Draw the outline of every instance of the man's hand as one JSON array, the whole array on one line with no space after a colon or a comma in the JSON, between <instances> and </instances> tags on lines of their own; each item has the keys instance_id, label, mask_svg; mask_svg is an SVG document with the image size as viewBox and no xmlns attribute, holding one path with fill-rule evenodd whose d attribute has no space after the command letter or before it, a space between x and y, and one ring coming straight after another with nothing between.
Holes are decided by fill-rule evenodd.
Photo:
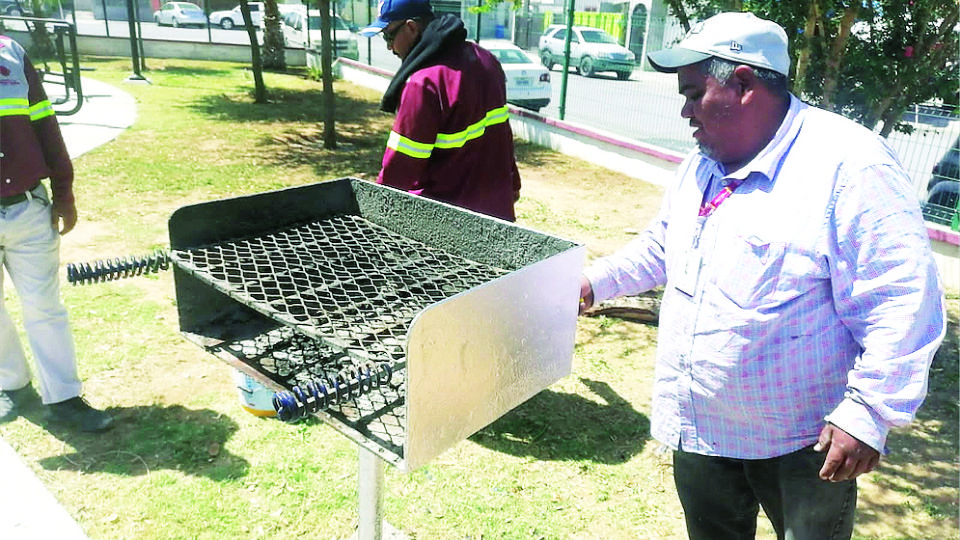
<instances>
[{"instance_id":1,"label":"man's hand","mask_svg":"<svg viewBox=\"0 0 960 540\"><path fill-rule=\"evenodd\" d=\"M61 236L66 234L72 230L76 224L77 220L77 215L75 202L65 203L54 201L51 205L51 213L52 225L54 229L58 229ZM62 218L62 227L59 225Z\"/></svg>"},{"instance_id":2,"label":"man's hand","mask_svg":"<svg viewBox=\"0 0 960 540\"><path fill-rule=\"evenodd\" d=\"M876 450L848 434L839 428L831 424L827 424L821 432L814 449L819 452L826 451L827 453L824 464L819 474L821 479L836 482L854 479L862 474L872 471L880 461L880 453Z\"/></svg>"},{"instance_id":3,"label":"man's hand","mask_svg":"<svg viewBox=\"0 0 960 540\"><path fill-rule=\"evenodd\" d=\"M592 286L588 279L584 276L581 276L580 289L580 293L579 314L583 314L587 310L593 305L594 297Z\"/></svg>"}]
</instances>

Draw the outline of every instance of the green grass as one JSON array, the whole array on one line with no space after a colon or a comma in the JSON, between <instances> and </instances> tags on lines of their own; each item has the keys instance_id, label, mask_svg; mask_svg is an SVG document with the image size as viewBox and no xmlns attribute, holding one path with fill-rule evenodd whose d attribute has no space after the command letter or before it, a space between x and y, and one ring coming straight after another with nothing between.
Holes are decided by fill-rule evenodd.
<instances>
[{"instance_id":1,"label":"green grass","mask_svg":"<svg viewBox=\"0 0 960 540\"><path fill-rule=\"evenodd\" d=\"M170 272L110 283L62 289L74 329L87 396L95 405L108 407L119 421L108 437L46 430L34 409L18 421L0 426L1 433L94 540L348 538L357 520L357 445L318 420L292 425L252 416L240 408L230 368L180 336ZM649 403L657 329L611 318L580 321L572 374L409 475L387 467L384 489L385 519L412 538L425 539L684 539L681 511L673 490L669 456L649 436ZM339 150L323 150L319 84L300 73L270 73L265 78L273 100L265 106L252 104L252 78L243 65L148 59L150 85L127 85L128 59L85 58L82 65L96 69L87 75L122 88L138 100L138 121L116 140L75 161L80 225L63 241L63 262L148 253L166 246L166 222L171 212L186 204L347 176L375 178L392 117L377 111L378 93L337 82ZM956 338L935 364L935 391L917 426L891 437L898 451L863 483L857 538L889 540L957 538L957 385ZM614 174L600 180L596 168L526 143L517 150L525 178L564 179L587 182L612 182L588 202L621 208L640 183ZM517 206L521 224L591 243L629 236L595 212L575 212L548 199L525 195ZM956 332L957 298L951 298L952 332ZM9 286L5 293L16 318L18 310ZM769 525L761 521L761 538L771 538ZM546 191L569 189L559 182Z\"/></svg>"}]
</instances>

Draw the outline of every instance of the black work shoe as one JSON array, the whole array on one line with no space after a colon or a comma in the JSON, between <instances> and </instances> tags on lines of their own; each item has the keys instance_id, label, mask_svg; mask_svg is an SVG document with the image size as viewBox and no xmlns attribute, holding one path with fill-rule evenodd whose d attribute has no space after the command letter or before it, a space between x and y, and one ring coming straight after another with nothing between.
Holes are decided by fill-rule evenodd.
<instances>
[{"instance_id":1,"label":"black work shoe","mask_svg":"<svg viewBox=\"0 0 960 540\"><path fill-rule=\"evenodd\" d=\"M48 422L86 432L99 432L109 429L113 424L113 417L106 412L95 409L80 397L75 397L62 402L51 404L46 407L45 417Z\"/></svg>"},{"instance_id":2,"label":"black work shoe","mask_svg":"<svg viewBox=\"0 0 960 540\"><path fill-rule=\"evenodd\" d=\"M10 422L16 419L20 413L20 409L29 403L29 402L38 398L36 392L30 384L18 390L10 390L0 391L0 423Z\"/></svg>"}]
</instances>

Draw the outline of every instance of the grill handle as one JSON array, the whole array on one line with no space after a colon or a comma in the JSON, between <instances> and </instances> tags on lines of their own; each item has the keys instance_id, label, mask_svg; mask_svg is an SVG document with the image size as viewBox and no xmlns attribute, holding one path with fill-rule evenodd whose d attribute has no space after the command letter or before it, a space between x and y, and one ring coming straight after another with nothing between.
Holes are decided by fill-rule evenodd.
<instances>
[{"instance_id":1,"label":"grill handle","mask_svg":"<svg viewBox=\"0 0 960 540\"><path fill-rule=\"evenodd\" d=\"M162 250L157 250L154 254L142 256L130 256L112 259L103 259L90 262L66 264L67 281L73 285L97 283L132 277L167 270L170 266L170 259L169 252Z\"/></svg>"},{"instance_id":2,"label":"grill handle","mask_svg":"<svg viewBox=\"0 0 960 540\"><path fill-rule=\"evenodd\" d=\"M357 366L353 366L343 369L333 377L312 379L295 386L289 391L282 391L274 394L273 405L280 420L291 423L296 422L310 415L358 398L384 385L389 385L392 377L392 370L388 362L368 362Z\"/></svg>"}]
</instances>

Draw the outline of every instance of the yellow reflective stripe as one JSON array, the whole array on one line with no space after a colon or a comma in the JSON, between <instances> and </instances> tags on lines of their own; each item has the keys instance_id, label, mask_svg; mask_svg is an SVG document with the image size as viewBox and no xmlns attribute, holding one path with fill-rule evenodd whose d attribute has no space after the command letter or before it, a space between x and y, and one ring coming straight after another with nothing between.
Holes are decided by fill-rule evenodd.
<instances>
[{"instance_id":1,"label":"yellow reflective stripe","mask_svg":"<svg viewBox=\"0 0 960 540\"><path fill-rule=\"evenodd\" d=\"M27 98L8 98L6 99L0 99L0 116L25 115L29 115L29 103Z\"/></svg>"},{"instance_id":2,"label":"yellow reflective stripe","mask_svg":"<svg viewBox=\"0 0 960 540\"><path fill-rule=\"evenodd\" d=\"M419 159L428 159L432 152L434 146L430 144L420 143L399 134L392 130L387 141L387 147L408 156Z\"/></svg>"},{"instance_id":3,"label":"yellow reflective stripe","mask_svg":"<svg viewBox=\"0 0 960 540\"><path fill-rule=\"evenodd\" d=\"M419 159L425 159L430 158L433 148L449 149L462 147L469 141L480 137L484 134L487 127L503 123L509 119L508 107L505 105L487 112L484 118L459 132L450 134L438 133L435 144L420 143L392 131L388 137L387 147L405 155Z\"/></svg>"},{"instance_id":4,"label":"yellow reflective stripe","mask_svg":"<svg viewBox=\"0 0 960 540\"><path fill-rule=\"evenodd\" d=\"M31 121L35 121L55 114L52 105L48 100L44 100L29 107L29 112Z\"/></svg>"},{"instance_id":5,"label":"yellow reflective stripe","mask_svg":"<svg viewBox=\"0 0 960 540\"><path fill-rule=\"evenodd\" d=\"M502 123L507 121L509 117L508 108L505 106L487 112L484 118L460 132L449 134L437 134L436 147L446 149L463 147L469 141L480 137L484 134L487 127Z\"/></svg>"}]
</instances>

